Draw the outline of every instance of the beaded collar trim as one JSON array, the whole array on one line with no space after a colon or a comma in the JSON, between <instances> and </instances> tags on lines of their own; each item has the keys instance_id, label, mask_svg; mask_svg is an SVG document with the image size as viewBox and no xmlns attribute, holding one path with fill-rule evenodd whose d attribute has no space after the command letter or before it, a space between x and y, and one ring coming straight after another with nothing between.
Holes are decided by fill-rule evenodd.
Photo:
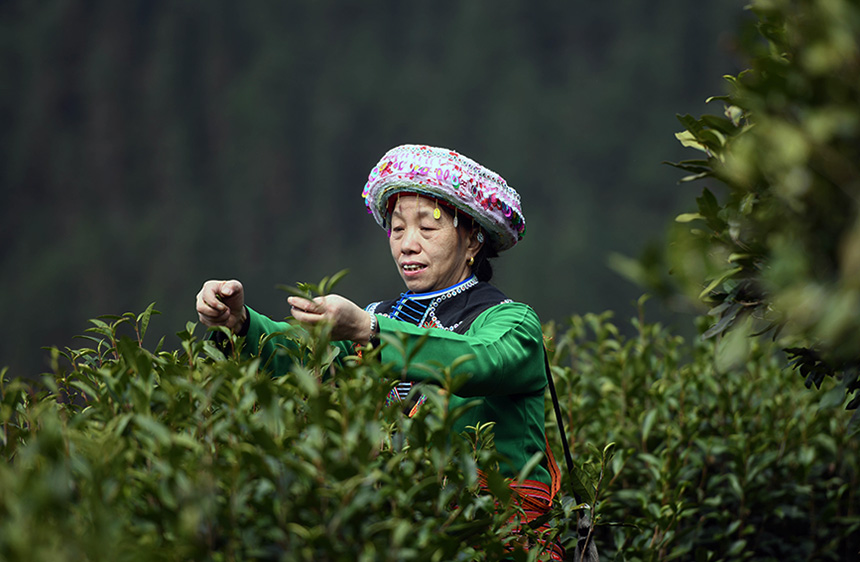
<instances>
[{"instance_id":1,"label":"beaded collar trim","mask_svg":"<svg viewBox=\"0 0 860 562\"><path fill-rule=\"evenodd\" d=\"M441 303L470 289L478 284L477 278L473 275L465 280L450 287L439 291L417 294L410 291L402 293L391 312L385 314L385 316L406 321L421 327L434 327L452 331L456 329L462 322L458 322L450 326L444 326L436 315L436 310ZM367 307L368 312L374 314L380 302L376 302Z\"/></svg>"}]
</instances>

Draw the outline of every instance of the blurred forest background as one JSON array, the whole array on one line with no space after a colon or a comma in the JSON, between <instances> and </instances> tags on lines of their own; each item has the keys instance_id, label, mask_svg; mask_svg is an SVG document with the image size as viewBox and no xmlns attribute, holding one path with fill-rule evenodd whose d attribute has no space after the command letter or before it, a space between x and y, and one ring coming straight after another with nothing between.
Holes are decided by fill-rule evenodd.
<instances>
[{"instance_id":1,"label":"blurred forest background","mask_svg":"<svg viewBox=\"0 0 860 562\"><path fill-rule=\"evenodd\" d=\"M45 0L38 2L0 2L0 236L0 365L10 366L10 375L32 375L47 369L45 345L69 346L97 315L142 311L151 301L164 314L153 323L149 337L174 347L185 321L196 320L193 301L204 279L237 277L245 283L249 304L277 319L289 313L277 283L314 282L345 267L351 272L337 290L361 304L395 295L403 289L382 232L365 212L360 194L369 170L387 149L402 143L426 143L456 149L495 170L522 194L528 227L524 242L497 262L497 284L512 298L532 304L544 321L609 309L627 317L642 290L607 267L610 254L639 255L656 242L698 187L677 185L680 172L660 162L683 159L675 113L704 113L706 97L726 92L720 76L739 72L731 45L744 13L742 0L581 2L490 0L423 2L292 1L288 2ZM685 325L691 318L654 304L648 315Z\"/></svg>"}]
</instances>

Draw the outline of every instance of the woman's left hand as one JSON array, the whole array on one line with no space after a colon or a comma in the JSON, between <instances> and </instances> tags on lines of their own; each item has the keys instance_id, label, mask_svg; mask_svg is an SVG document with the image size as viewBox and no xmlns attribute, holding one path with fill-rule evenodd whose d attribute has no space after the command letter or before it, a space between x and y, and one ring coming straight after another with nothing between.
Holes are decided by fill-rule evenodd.
<instances>
[{"instance_id":1,"label":"woman's left hand","mask_svg":"<svg viewBox=\"0 0 860 562\"><path fill-rule=\"evenodd\" d=\"M320 296L311 300L291 295L287 300L292 307L291 312L294 317L301 322L314 325L323 322L329 322L332 326L332 340L350 340L360 344L365 344L371 339L371 318L369 313L351 301L339 295L333 294L332 295Z\"/></svg>"}]
</instances>

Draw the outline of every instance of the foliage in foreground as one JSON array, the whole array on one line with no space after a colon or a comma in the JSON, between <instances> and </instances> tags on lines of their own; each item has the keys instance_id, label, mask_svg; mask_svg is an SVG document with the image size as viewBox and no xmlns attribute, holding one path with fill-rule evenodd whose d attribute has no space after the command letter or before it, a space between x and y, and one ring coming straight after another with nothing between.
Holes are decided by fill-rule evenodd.
<instances>
[{"instance_id":1,"label":"foliage in foreground","mask_svg":"<svg viewBox=\"0 0 860 562\"><path fill-rule=\"evenodd\" d=\"M798 371L806 378L808 386L819 386L827 375L840 379L848 409L860 408L860 248L860 68L860 4L854 0L754 0L750 8L757 17L756 28L740 45L750 68L737 76L728 76L729 94L711 99L723 105L721 114L679 117L685 130L677 135L683 145L699 150L700 158L674 164L689 173L680 182L709 182L696 201L696 211L677 217L686 226L674 230L667 251L669 263L660 268L673 271L672 281L658 273L638 277L678 282L686 293L706 300L713 322L709 336L732 331L767 334L781 341Z\"/></svg>"},{"instance_id":2,"label":"foliage in foreground","mask_svg":"<svg viewBox=\"0 0 860 562\"><path fill-rule=\"evenodd\" d=\"M183 352L148 351L137 338L117 337L117 328L132 325L142 338L151 310L138 317L128 315L108 323L96 319L92 348L66 352L67 363L45 382L49 390L33 393L20 382L4 382L2 389L2 464L0 468L0 559L5 560L459 560L479 556L493 561L506 555L500 540L515 509L506 506L507 488L494 467L496 452L483 444L488 428L479 428L470 439L450 439L450 427L461 411L446 411L443 395L430 394L435 407L412 419L383 404L394 377L371 359L347 362L324 383L319 376L331 369L323 340L305 340L313 349L291 373L273 378L259 369L259 359L226 358L212 342L195 337L193 324L181 333ZM484 466L491 493L481 492L477 466Z\"/></svg>"},{"instance_id":3,"label":"foliage in foreground","mask_svg":"<svg viewBox=\"0 0 860 562\"><path fill-rule=\"evenodd\" d=\"M499 538L507 534L506 488L492 468L498 460L487 427L464 439L450 438L450 427L458 412L445 410L444 396L431 391L431 406L413 420L382 406L393 374L369 356L332 368L324 351L324 334L302 334L304 365L276 379L260 372L258 361L228 356L193 334L193 325L181 334L183 351L148 350L141 343L151 310L96 324L91 348L58 354L56 372L46 377L46 390L36 392L19 381L3 381L0 391L0 560L500 560L507 555ZM554 373L576 462L596 483L597 538L603 560L845 560L860 552L858 501L860 446L843 410L820 411L814 395L792 386L773 351L753 341L742 359L708 343L689 344L659 326L634 320L638 335L625 339L606 316L572 317L565 326L546 325ZM479 490L477 467L488 473L491 493ZM553 525L567 539L570 533L560 508ZM615 457L601 465L604 444L615 442ZM549 439L560 461L558 433L549 422ZM132 336L116 337L116 324L136 327ZM539 551L513 553L515 560L537 559Z\"/></svg>"},{"instance_id":4,"label":"foliage in foreground","mask_svg":"<svg viewBox=\"0 0 860 562\"><path fill-rule=\"evenodd\" d=\"M642 561L669 560L843 561L857 559L860 547L860 440L849 413L839 407L843 390L833 386L826 401L806 391L793 374L785 371L777 349L750 338L740 355L736 346L697 339L692 345L657 325L633 319L637 335L625 339L607 315L573 316L565 326L546 325L545 331L554 345L554 372L561 394L566 396L562 407L578 461L587 465L591 457L585 444L609 441L616 443L614 458L605 469L599 492L598 523L597 542L604 560Z\"/></svg>"}]
</instances>

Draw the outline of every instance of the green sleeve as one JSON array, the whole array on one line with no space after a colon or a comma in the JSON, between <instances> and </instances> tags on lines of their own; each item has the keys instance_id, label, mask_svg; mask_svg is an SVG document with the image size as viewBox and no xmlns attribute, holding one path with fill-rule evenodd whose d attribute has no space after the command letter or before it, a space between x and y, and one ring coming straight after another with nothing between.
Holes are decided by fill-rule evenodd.
<instances>
[{"instance_id":1,"label":"green sleeve","mask_svg":"<svg viewBox=\"0 0 860 562\"><path fill-rule=\"evenodd\" d=\"M542 328L537 314L527 305L520 303L504 303L490 308L477 317L465 334L432 328L422 328L378 315L380 334L406 334L406 356L411 353L425 336L409 364L419 363L448 365L461 356L469 356L468 360L458 366L454 374L468 373L468 380L456 393L461 396L490 396L537 392L545 387L546 381L544 370ZM406 357L391 345L382 348L382 360L402 370ZM420 369L407 369L405 379L413 381L426 380L429 375Z\"/></svg>"},{"instance_id":2,"label":"green sleeve","mask_svg":"<svg viewBox=\"0 0 860 562\"><path fill-rule=\"evenodd\" d=\"M285 374L291 369L293 360L289 354L279 352L280 347L296 348L296 343L286 336L296 328L286 321L275 321L264 315L257 312L249 307L246 307L248 312L248 326L244 353L249 356L260 356L263 360L263 364L268 364L267 369L277 376ZM331 342L339 351L339 357L353 353L350 342ZM276 334L271 338L265 339L271 334Z\"/></svg>"}]
</instances>

